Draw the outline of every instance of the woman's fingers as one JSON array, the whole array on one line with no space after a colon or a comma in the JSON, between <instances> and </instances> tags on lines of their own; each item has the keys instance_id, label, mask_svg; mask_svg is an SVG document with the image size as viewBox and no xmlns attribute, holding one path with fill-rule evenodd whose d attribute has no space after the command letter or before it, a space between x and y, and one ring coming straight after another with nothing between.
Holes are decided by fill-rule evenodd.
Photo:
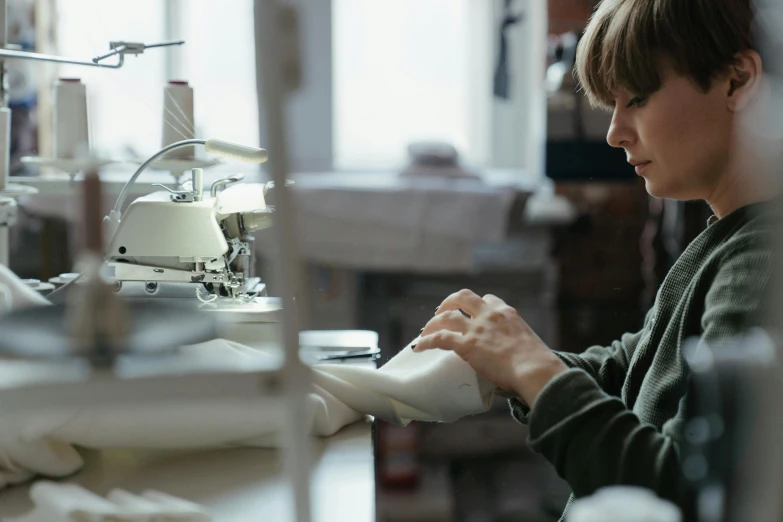
<instances>
[{"instance_id":1,"label":"woman's fingers","mask_svg":"<svg viewBox=\"0 0 783 522\"><path fill-rule=\"evenodd\" d=\"M461 312L452 310L435 316L429 321L422 331L421 336L426 336L441 330L447 330L463 334L468 331L470 319L464 316Z\"/></svg>"},{"instance_id":2,"label":"woman's fingers","mask_svg":"<svg viewBox=\"0 0 783 522\"><path fill-rule=\"evenodd\" d=\"M448 312L459 310L463 311L472 317L476 317L482 311L487 307L487 303L475 293L467 289L463 289L447 297L437 309L436 316Z\"/></svg>"},{"instance_id":3,"label":"woman's fingers","mask_svg":"<svg viewBox=\"0 0 783 522\"><path fill-rule=\"evenodd\" d=\"M466 340L462 334L446 330L440 330L432 334L423 336L413 348L414 351L419 352L431 349L439 349L457 352L458 354L463 352L467 346Z\"/></svg>"},{"instance_id":4,"label":"woman's fingers","mask_svg":"<svg viewBox=\"0 0 783 522\"><path fill-rule=\"evenodd\" d=\"M487 294L481 299L493 308L507 306L505 302L501 299L491 294Z\"/></svg>"}]
</instances>

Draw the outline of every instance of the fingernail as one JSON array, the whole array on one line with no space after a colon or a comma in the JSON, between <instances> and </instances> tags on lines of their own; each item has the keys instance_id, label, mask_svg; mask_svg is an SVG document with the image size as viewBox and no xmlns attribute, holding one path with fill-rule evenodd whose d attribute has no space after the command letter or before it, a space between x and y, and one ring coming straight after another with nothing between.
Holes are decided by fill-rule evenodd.
<instances>
[{"instance_id":1,"label":"fingernail","mask_svg":"<svg viewBox=\"0 0 783 522\"><path fill-rule=\"evenodd\" d=\"M422 327L424 328L421 328L420 332L423 332L426 327Z\"/></svg>"},{"instance_id":2,"label":"fingernail","mask_svg":"<svg viewBox=\"0 0 783 522\"><path fill-rule=\"evenodd\" d=\"M440 306L438 306L435 308L435 312L437 312L439 310Z\"/></svg>"}]
</instances>

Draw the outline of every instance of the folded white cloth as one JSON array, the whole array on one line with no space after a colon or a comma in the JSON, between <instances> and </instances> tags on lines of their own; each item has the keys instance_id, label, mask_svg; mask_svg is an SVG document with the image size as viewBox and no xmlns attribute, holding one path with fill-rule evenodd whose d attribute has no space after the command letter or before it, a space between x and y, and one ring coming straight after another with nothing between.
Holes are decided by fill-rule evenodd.
<instances>
[{"instance_id":1,"label":"folded white cloth","mask_svg":"<svg viewBox=\"0 0 783 522\"><path fill-rule=\"evenodd\" d=\"M15 518L5 519L9 522L68 522L76 520L95 522L142 522L164 520L170 520L180 522L211 522L212 519L202 507L189 501L156 491L152 490L136 495L124 490L114 489L104 498L76 485L39 481L31 486L30 495L35 507L26 514Z\"/></svg>"},{"instance_id":2,"label":"folded white cloth","mask_svg":"<svg viewBox=\"0 0 783 522\"><path fill-rule=\"evenodd\" d=\"M238 445L278 447L282 423L279 407L264 399L226 399L182 401L168 401L164 398L154 403L117 407L86 405L52 411L3 411L1 388L51 380L76 379L83 377L84 368L77 365L70 368L26 361L0 361L0 488L29 479L34 475L65 476L78 470L84 464L75 446L91 448L136 448L175 449ZM313 388L307 399L311 434L328 437L344 426L369 415L402 425L414 420L447 422L488 410L494 385L482 378L455 353L436 350L416 353L408 346L380 369L340 364L318 365L312 368ZM217 340L182 348L181 354L166 367L165 360L141 371L130 363L119 370L123 377L183 372L190 368L203 371L204 367L241 372L267 367L275 355L226 340Z\"/></svg>"}]
</instances>

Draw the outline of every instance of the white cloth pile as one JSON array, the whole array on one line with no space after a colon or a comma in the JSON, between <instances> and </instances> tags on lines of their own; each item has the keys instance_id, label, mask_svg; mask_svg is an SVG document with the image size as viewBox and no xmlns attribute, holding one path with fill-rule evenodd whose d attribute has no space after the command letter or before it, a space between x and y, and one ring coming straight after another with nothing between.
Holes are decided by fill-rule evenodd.
<instances>
[{"instance_id":1,"label":"white cloth pile","mask_svg":"<svg viewBox=\"0 0 783 522\"><path fill-rule=\"evenodd\" d=\"M47 481L40 481L31 486L30 496L35 506L33 510L22 516L6 520L10 522L67 522L76 520L94 522L151 522L163 520L181 522L211 522L212 518L201 506L186 500L153 490L146 491L138 495L119 489L111 490L105 498L97 495L77 485L52 483Z\"/></svg>"},{"instance_id":2,"label":"white cloth pile","mask_svg":"<svg viewBox=\"0 0 783 522\"><path fill-rule=\"evenodd\" d=\"M9 411L2 408L2 388L66 378L67 369L37 362L0 359L0 488L40 475L57 477L70 474L81 468L83 461L76 447L99 448L136 448L173 449L224 446L278 446L278 436L282 427L279 408L272 401L260 399L168 401L163 397L154 403L115 407L85 404L53 411ZM482 378L454 353L435 350L417 354L407 347L380 369L338 364L312 367L313 390L308 397L309 420L313 436L330 436L344 426L370 415L401 425L414 420L448 422L488 410L494 385ZM189 366L199 367L219 361L219 369L243 372L269 366L270 354L225 340L216 340L181 349ZM41 305L46 301L31 292L8 270L0 265L0 295L8 296L10 307ZM84 374L84 367L73 369L75 379ZM167 370L183 373L181 355L178 366ZM166 373L163 361L152 373Z\"/></svg>"}]
</instances>

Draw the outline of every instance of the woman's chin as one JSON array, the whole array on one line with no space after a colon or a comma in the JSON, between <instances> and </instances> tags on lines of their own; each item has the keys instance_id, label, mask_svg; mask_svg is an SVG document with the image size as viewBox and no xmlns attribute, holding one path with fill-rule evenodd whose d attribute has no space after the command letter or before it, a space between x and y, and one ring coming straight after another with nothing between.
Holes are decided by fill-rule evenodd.
<instances>
[{"instance_id":1,"label":"woman's chin","mask_svg":"<svg viewBox=\"0 0 783 522\"><path fill-rule=\"evenodd\" d=\"M650 196L658 198L662 198L667 197L665 194L666 191L662 190L662 187L654 182L647 178L643 178L645 183L646 190Z\"/></svg>"},{"instance_id":2,"label":"woman's chin","mask_svg":"<svg viewBox=\"0 0 783 522\"><path fill-rule=\"evenodd\" d=\"M672 187L660 182L660 180L655 180L648 177L644 177L645 187L649 195L656 198L677 198L673 195L675 191Z\"/></svg>"},{"instance_id":3,"label":"woman's chin","mask_svg":"<svg viewBox=\"0 0 783 522\"><path fill-rule=\"evenodd\" d=\"M647 178L644 178L646 191L650 196L661 199L671 199L683 201L698 199L700 199L699 195L695 194L680 185L674 184L674 186L653 181Z\"/></svg>"}]
</instances>

